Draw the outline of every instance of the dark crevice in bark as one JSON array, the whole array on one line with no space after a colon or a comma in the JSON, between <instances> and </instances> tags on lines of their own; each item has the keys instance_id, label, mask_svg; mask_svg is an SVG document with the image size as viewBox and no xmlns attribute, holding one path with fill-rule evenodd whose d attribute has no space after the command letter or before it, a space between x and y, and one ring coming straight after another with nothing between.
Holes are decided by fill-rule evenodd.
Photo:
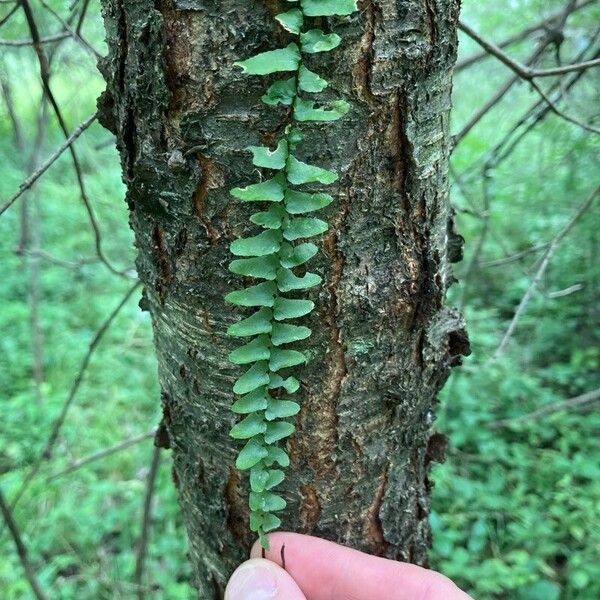
<instances>
[{"instance_id":1,"label":"dark crevice in bark","mask_svg":"<svg viewBox=\"0 0 600 600\"><path fill-rule=\"evenodd\" d=\"M197 157L200 170L200 180L197 188L194 194L193 200L195 213L206 232L210 245L215 244L221 236L211 222L209 217L206 214L206 207L205 205L207 196L211 187L218 187L214 170L215 169L214 162L205 156L198 154Z\"/></svg>"},{"instance_id":2,"label":"dark crevice in bark","mask_svg":"<svg viewBox=\"0 0 600 600\"><path fill-rule=\"evenodd\" d=\"M173 278L173 274L170 255L164 231L161 225L156 223L153 230L154 252L158 270L158 277L155 283L155 288L159 297L161 305L164 305L170 284Z\"/></svg>"}]
</instances>

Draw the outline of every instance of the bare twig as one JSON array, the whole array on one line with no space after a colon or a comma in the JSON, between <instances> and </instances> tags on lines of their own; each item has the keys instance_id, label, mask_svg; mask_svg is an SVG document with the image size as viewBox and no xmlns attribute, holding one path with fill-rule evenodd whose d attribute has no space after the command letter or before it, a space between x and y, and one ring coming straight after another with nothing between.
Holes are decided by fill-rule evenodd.
<instances>
[{"instance_id":1,"label":"bare twig","mask_svg":"<svg viewBox=\"0 0 600 600\"><path fill-rule=\"evenodd\" d=\"M30 38L10 40L4 39L0 40L0 46L15 47L24 47L33 46L35 43L43 45L60 41L72 37L70 33L66 32L62 32L43 37L41 37L36 41Z\"/></svg>"},{"instance_id":2,"label":"bare twig","mask_svg":"<svg viewBox=\"0 0 600 600\"><path fill-rule=\"evenodd\" d=\"M12 8L5 16L0 19L0 27L1 27L9 21L14 14L15 14L19 7L17 3L12 7Z\"/></svg>"},{"instance_id":3,"label":"bare twig","mask_svg":"<svg viewBox=\"0 0 600 600\"><path fill-rule=\"evenodd\" d=\"M92 264L98 261L98 257L83 257L75 261L66 261L49 254L43 250L38 248L31 248L33 249L23 251L28 255L36 257L60 267L77 270L86 264Z\"/></svg>"},{"instance_id":4,"label":"bare twig","mask_svg":"<svg viewBox=\"0 0 600 600\"><path fill-rule=\"evenodd\" d=\"M12 514L12 511L8 504L1 489L0 491L0 510L10 533L16 548L19 559L33 593L37 600L48 600L48 598L42 590L37 578L35 571L29 559L27 549L22 539L21 534Z\"/></svg>"},{"instance_id":5,"label":"bare twig","mask_svg":"<svg viewBox=\"0 0 600 600\"><path fill-rule=\"evenodd\" d=\"M145 596L143 584L143 578L151 520L152 501L154 493L160 460L160 454L161 448L154 446L152 456L151 463L147 478L143 512L141 533L137 551L136 561L134 575L134 582L137 588L137 595L139 600L143 600Z\"/></svg>"},{"instance_id":6,"label":"bare twig","mask_svg":"<svg viewBox=\"0 0 600 600\"><path fill-rule=\"evenodd\" d=\"M584 284L575 284L563 289L551 292L546 293L547 297L551 299L562 298L582 290L584 289Z\"/></svg>"},{"instance_id":7,"label":"bare twig","mask_svg":"<svg viewBox=\"0 0 600 600\"><path fill-rule=\"evenodd\" d=\"M50 72L47 58L42 47L38 42L40 38L36 22L28 0L20 0L21 4L29 29L31 37L34 41L33 46L38 59L40 75L44 91L53 109L64 136L67 140L70 135L58 104L50 86ZM124 272L115 269L105 256L102 249L101 233L85 188L83 174L78 157L73 145L69 145L68 149L71 156L73 167L80 191L80 197L87 213L89 222L94 234L96 252L101 262L115 275L124 276Z\"/></svg>"},{"instance_id":8,"label":"bare twig","mask_svg":"<svg viewBox=\"0 0 600 600\"><path fill-rule=\"evenodd\" d=\"M56 11L43 0L39 0L42 6L62 25L65 32L69 33L73 40L83 47L86 50L93 54L98 60L102 55L81 36L78 29L73 29L68 22L63 19Z\"/></svg>"},{"instance_id":9,"label":"bare twig","mask_svg":"<svg viewBox=\"0 0 600 600\"><path fill-rule=\"evenodd\" d=\"M556 115L573 124L578 126L587 131L594 133L600 134L600 129L591 126L567 114L563 111L559 109L549 96L545 93L535 81L531 80L529 83L538 93L544 100L550 108Z\"/></svg>"},{"instance_id":10,"label":"bare twig","mask_svg":"<svg viewBox=\"0 0 600 600\"><path fill-rule=\"evenodd\" d=\"M17 191L0 209L0 216L10 208L15 201L35 183L74 142L98 117L96 112L85 120L76 128L59 148L29 177L20 185Z\"/></svg>"},{"instance_id":11,"label":"bare twig","mask_svg":"<svg viewBox=\"0 0 600 600\"><path fill-rule=\"evenodd\" d=\"M600 389L596 389L573 398L546 405L530 413L514 418L503 419L487 423L488 428L496 428L505 427L516 423L520 423L536 419L545 415L564 410L569 410L596 401L600 398Z\"/></svg>"},{"instance_id":12,"label":"bare twig","mask_svg":"<svg viewBox=\"0 0 600 600\"><path fill-rule=\"evenodd\" d=\"M11 87L8 77L4 77L4 73L0 73L0 88L2 91L2 95L6 106L6 110L12 125L13 135L15 145L20 148L24 147L24 139L23 134L16 110Z\"/></svg>"},{"instance_id":13,"label":"bare twig","mask_svg":"<svg viewBox=\"0 0 600 600\"><path fill-rule=\"evenodd\" d=\"M506 257L492 260L481 263L481 267L494 267L503 265L515 262L529 255L543 250L548 247L549 243L543 243L521 251Z\"/></svg>"},{"instance_id":14,"label":"bare twig","mask_svg":"<svg viewBox=\"0 0 600 600\"><path fill-rule=\"evenodd\" d=\"M507 134L495 146L489 153L489 157L486 161L487 168L493 168L508 157L513 152L524 137L551 112L551 109L543 99L540 99L531 106L515 124ZM548 92L552 94L558 92L555 102L559 101L581 78L585 72L581 71L571 74L561 86L561 81L556 82ZM593 47L600 34L600 29L599 29L588 47L583 49L577 57L579 61L586 55L588 48ZM596 50L593 54L593 58L600 58L600 50Z\"/></svg>"},{"instance_id":15,"label":"bare twig","mask_svg":"<svg viewBox=\"0 0 600 600\"><path fill-rule=\"evenodd\" d=\"M459 28L480 45L489 53L494 56L517 75L521 79L526 80L558 116L593 133L600 133L600 129L595 128L584 123L562 112L540 87L534 80L535 78L567 73L577 71L585 70L592 67L600 66L600 60L596 59L582 63L570 65L553 69L541 70L532 69L514 60L510 57L494 44L484 39L466 24L459 22ZM457 144L464 136L463 131L457 137Z\"/></svg>"},{"instance_id":16,"label":"bare twig","mask_svg":"<svg viewBox=\"0 0 600 600\"><path fill-rule=\"evenodd\" d=\"M67 467L48 476L47 481L55 479L71 473L93 462L97 461L149 439L155 435L155 429L127 439L115 445L90 454L74 462Z\"/></svg>"},{"instance_id":17,"label":"bare twig","mask_svg":"<svg viewBox=\"0 0 600 600\"><path fill-rule=\"evenodd\" d=\"M594 67L600 66L600 60L592 60L577 64L573 64L549 69L532 69L524 65L513 59L500 48L496 45L483 38L470 27L461 21L458 28L465 33L480 45L485 51L494 56L514 72L522 79L529 81L535 78L560 75L571 72L583 70Z\"/></svg>"},{"instance_id":18,"label":"bare twig","mask_svg":"<svg viewBox=\"0 0 600 600\"><path fill-rule=\"evenodd\" d=\"M479 267L480 257L484 243L490 230L490 195L489 184L490 186L489 176L483 172L482 185L482 194L484 202L484 206L481 212L482 216L482 225L470 260L463 278L464 283L467 283L471 276ZM459 307L462 311L466 303L468 287L467 285L463 285Z\"/></svg>"},{"instance_id":19,"label":"bare twig","mask_svg":"<svg viewBox=\"0 0 600 600\"><path fill-rule=\"evenodd\" d=\"M90 0L84 0L83 4L77 24L76 28L76 32L79 36L83 26L88 8Z\"/></svg>"},{"instance_id":20,"label":"bare twig","mask_svg":"<svg viewBox=\"0 0 600 600\"><path fill-rule=\"evenodd\" d=\"M497 360L505 350L510 339L533 294L548 266L558 246L562 240L569 232L578 220L592 204L600 190L598 185L583 203L567 224L552 240L543 256L537 271L514 314L513 318L498 347L494 353L491 360Z\"/></svg>"},{"instance_id":21,"label":"bare twig","mask_svg":"<svg viewBox=\"0 0 600 600\"><path fill-rule=\"evenodd\" d=\"M562 8L549 16L535 23L523 30L509 37L497 44L499 48L505 48L523 40L535 32L556 28L555 22L559 19L563 18L565 10ZM469 56L457 63L455 68L455 72L459 72L469 67L483 59L490 56L488 52L482 51ZM585 0L576 3L571 12L577 11L596 2L598 0Z\"/></svg>"},{"instance_id":22,"label":"bare twig","mask_svg":"<svg viewBox=\"0 0 600 600\"><path fill-rule=\"evenodd\" d=\"M516 75L509 78L504 82L487 102L480 108L453 138L453 148L455 148L489 111L496 106L519 80L519 76ZM526 64L533 64L543 53L550 43L549 38L545 38L526 59Z\"/></svg>"},{"instance_id":23,"label":"bare twig","mask_svg":"<svg viewBox=\"0 0 600 600\"><path fill-rule=\"evenodd\" d=\"M106 332L110 327L116 317L140 285L137 281L126 293L119 303L101 325L90 342L86 353L82 361L77 374L72 384L66 399L63 405L60 413L55 421L47 440L44 449L40 454L25 477L11 504L12 509L18 502L34 477L35 477L44 461L51 457L53 449L66 418L68 412L74 400L90 362L92 355Z\"/></svg>"}]
</instances>

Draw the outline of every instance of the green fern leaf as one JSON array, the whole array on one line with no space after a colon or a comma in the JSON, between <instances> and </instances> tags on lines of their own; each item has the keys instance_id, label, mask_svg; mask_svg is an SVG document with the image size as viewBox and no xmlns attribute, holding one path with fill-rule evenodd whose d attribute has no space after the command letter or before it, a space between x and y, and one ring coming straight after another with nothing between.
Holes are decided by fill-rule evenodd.
<instances>
[{"instance_id":1,"label":"green fern leaf","mask_svg":"<svg viewBox=\"0 0 600 600\"><path fill-rule=\"evenodd\" d=\"M292 319L301 317L311 312L314 308L314 304L311 300L295 299L290 299L278 297L276 298L273 306L274 308L274 318L279 321L287 319Z\"/></svg>"},{"instance_id":2,"label":"green fern leaf","mask_svg":"<svg viewBox=\"0 0 600 600\"><path fill-rule=\"evenodd\" d=\"M313 273L307 273L302 277L298 277L290 269L279 269L277 277L277 286L280 291L285 292L294 290L307 289L319 285L322 281L321 277Z\"/></svg>"},{"instance_id":3,"label":"green fern leaf","mask_svg":"<svg viewBox=\"0 0 600 600\"><path fill-rule=\"evenodd\" d=\"M249 521L250 530L256 533L262 528L264 520L263 513L255 512L250 512L250 516ZM261 533L261 544L263 537Z\"/></svg>"},{"instance_id":4,"label":"green fern leaf","mask_svg":"<svg viewBox=\"0 0 600 600\"><path fill-rule=\"evenodd\" d=\"M349 110L350 106L346 101L342 100L331 102L327 108L315 108L315 101L299 99L296 103L294 109L294 116L297 121L319 121L323 122L339 120L345 116Z\"/></svg>"},{"instance_id":5,"label":"green fern leaf","mask_svg":"<svg viewBox=\"0 0 600 600\"><path fill-rule=\"evenodd\" d=\"M285 228L282 236L289 241L292 241L301 238L305 238L319 235L328 230L328 225L326 222L316 218L309 217L305 218L299 218L291 219Z\"/></svg>"},{"instance_id":6,"label":"green fern leaf","mask_svg":"<svg viewBox=\"0 0 600 600\"><path fill-rule=\"evenodd\" d=\"M293 77L288 79L276 81L269 87L266 94L262 96L261 100L267 105L274 106L281 104L288 106L292 104L296 96L296 79Z\"/></svg>"},{"instance_id":7,"label":"green fern leaf","mask_svg":"<svg viewBox=\"0 0 600 600\"><path fill-rule=\"evenodd\" d=\"M290 183L297 185L308 183L315 183L330 184L337 180L338 176L335 172L327 170L317 166L305 163L290 155L287 164L287 178Z\"/></svg>"},{"instance_id":8,"label":"green fern leaf","mask_svg":"<svg viewBox=\"0 0 600 600\"><path fill-rule=\"evenodd\" d=\"M319 251L315 244L308 242L296 246L292 246L289 244L283 243L280 250L281 265L287 268L291 268L302 265L313 257Z\"/></svg>"},{"instance_id":9,"label":"green fern leaf","mask_svg":"<svg viewBox=\"0 0 600 600\"><path fill-rule=\"evenodd\" d=\"M349 15L357 10L357 0L301 0L302 8L305 16L315 17L316 16L335 16L333 15L344 16Z\"/></svg>"},{"instance_id":10,"label":"green fern leaf","mask_svg":"<svg viewBox=\"0 0 600 600\"><path fill-rule=\"evenodd\" d=\"M277 170L284 168L288 154L288 140L282 139L275 150L271 151L268 147L260 146L250 146L246 149L253 153L253 163L255 166Z\"/></svg>"},{"instance_id":11,"label":"green fern leaf","mask_svg":"<svg viewBox=\"0 0 600 600\"><path fill-rule=\"evenodd\" d=\"M275 389L282 388L290 394L294 393L299 389L300 385L299 381L295 377L291 376L285 379L282 378L279 374L275 373L271 373L269 387L269 389Z\"/></svg>"},{"instance_id":12,"label":"green fern leaf","mask_svg":"<svg viewBox=\"0 0 600 600\"><path fill-rule=\"evenodd\" d=\"M295 426L291 423L283 421L274 421L268 423L264 437L266 444L271 444L291 435L295 430Z\"/></svg>"},{"instance_id":13,"label":"green fern leaf","mask_svg":"<svg viewBox=\"0 0 600 600\"><path fill-rule=\"evenodd\" d=\"M270 383L270 379L268 373L268 362L261 362L255 364L235 382L233 389L234 393L240 395L244 395Z\"/></svg>"},{"instance_id":14,"label":"green fern leaf","mask_svg":"<svg viewBox=\"0 0 600 600\"><path fill-rule=\"evenodd\" d=\"M247 364L258 361L269 360L271 356L270 345L270 338L266 335L261 335L250 342L236 349L229 354L229 358L230 362L240 365Z\"/></svg>"},{"instance_id":15,"label":"green fern leaf","mask_svg":"<svg viewBox=\"0 0 600 600\"><path fill-rule=\"evenodd\" d=\"M246 414L267 409L268 403L268 399L265 387L260 387L245 395L234 403L231 408L232 411L237 414Z\"/></svg>"},{"instance_id":16,"label":"green fern leaf","mask_svg":"<svg viewBox=\"0 0 600 600\"><path fill-rule=\"evenodd\" d=\"M243 289L231 292L225 296L225 300L230 303L237 305L249 307L259 306L270 307L274 305L274 296L277 290L276 285L270 281Z\"/></svg>"},{"instance_id":17,"label":"green fern leaf","mask_svg":"<svg viewBox=\"0 0 600 600\"><path fill-rule=\"evenodd\" d=\"M311 330L307 327L281 323L274 323L272 326L271 341L275 346L279 346L285 344L306 339L312 334Z\"/></svg>"},{"instance_id":18,"label":"green fern leaf","mask_svg":"<svg viewBox=\"0 0 600 600\"><path fill-rule=\"evenodd\" d=\"M275 512L280 511L286 508L287 503L282 497L278 495L273 493L267 492L268 493L263 493L264 509L267 512Z\"/></svg>"},{"instance_id":19,"label":"green fern leaf","mask_svg":"<svg viewBox=\"0 0 600 600\"><path fill-rule=\"evenodd\" d=\"M230 246L231 253L237 256L253 256L251 257L264 256L278 252L282 241L282 233L278 230L268 230L249 238L243 238L235 240Z\"/></svg>"},{"instance_id":20,"label":"green fern leaf","mask_svg":"<svg viewBox=\"0 0 600 600\"><path fill-rule=\"evenodd\" d=\"M281 521L278 517L274 515L269 513L265 513L263 518L262 525L262 530L266 533L279 528L281 525Z\"/></svg>"},{"instance_id":21,"label":"green fern leaf","mask_svg":"<svg viewBox=\"0 0 600 600\"><path fill-rule=\"evenodd\" d=\"M272 469L268 471L268 477L265 484L264 489L269 490L277 486L282 483L285 477L284 472L280 470L276 469Z\"/></svg>"},{"instance_id":22,"label":"green fern leaf","mask_svg":"<svg viewBox=\"0 0 600 600\"><path fill-rule=\"evenodd\" d=\"M267 447L267 456L262 460L266 466L271 466L276 463L280 466L285 468L290 465L290 460L288 454L282 449L276 446L271 445Z\"/></svg>"},{"instance_id":23,"label":"green fern leaf","mask_svg":"<svg viewBox=\"0 0 600 600\"><path fill-rule=\"evenodd\" d=\"M276 419L286 418L294 416L300 411L300 405L295 402L287 400L269 399L268 406L265 411L264 416L268 421L272 421Z\"/></svg>"},{"instance_id":24,"label":"green fern leaf","mask_svg":"<svg viewBox=\"0 0 600 600\"><path fill-rule=\"evenodd\" d=\"M301 65L299 70L298 79L298 86L300 90L311 93L317 93L323 91L328 85L327 81L303 65Z\"/></svg>"},{"instance_id":25,"label":"green fern leaf","mask_svg":"<svg viewBox=\"0 0 600 600\"><path fill-rule=\"evenodd\" d=\"M288 31L295 34L299 34L302 27L304 19L302 11L299 9L291 9L289 11L275 15L275 19Z\"/></svg>"},{"instance_id":26,"label":"green fern leaf","mask_svg":"<svg viewBox=\"0 0 600 600\"><path fill-rule=\"evenodd\" d=\"M302 52L309 53L327 52L335 48L340 44L341 40L340 36L334 33L326 34L321 29L312 29L300 35L301 47Z\"/></svg>"},{"instance_id":27,"label":"green fern leaf","mask_svg":"<svg viewBox=\"0 0 600 600\"><path fill-rule=\"evenodd\" d=\"M250 484L252 492L259 493L263 492L267 489L267 485L270 476L268 471L259 467L253 467L250 472Z\"/></svg>"},{"instance_id":28,"label":"green fern leaf","mask_svg":"<svg viewBox=\"0 0 600 600\"><path fill-rule=\"evenodd\" d=\"M251 468L257 464L262 460L269 456L269 452L265 446L260 441L255 438L251 438L245 445L240 452L236 460L236 467L240 470L246 470Z\"/></svg>"},{"instance_id":29,"label":"green fern leaf","mask_svg":"<svg viewBox=\"0 0 600 600\"><path fill-rule=\"evenodd\" d=\"M271 371L276 372L282 369L299 365L306 362L306 357L301 351L273 348L270 353L269 367Z\"/></svg>"},{"instance_id":30,"label":"green fern leaf","mask_svg":"<svg viewBox=\"0 0 600 600\"><path fill-rule=\"evenodd\" d=\"M280 173L271 179L260 183L250 185L244 188L234 188L230 191L231 195L242 201L249 202L279 202L284 198L285 180L285 176Z\"/></svg>"},{"instance_id":31,"label":"green fern leaf","mask_svg":"<svg viewBox=\"0 0 600 600\"><path fill-rule=\"evenodd\" d=\"M269 229L279 229L286 214L285 210L279 204L274 204L266 211L264 211L251 215L250 220L253 223Z\"/></svg>"},{"instance_id":32,"label":"green fern leaf","mask_svg":"<svg viewBox=\"0 0 600 600\"><path fill-rule=\"evenodd\" d=\"M289 214L301 214L319 210L327 206L333 202L333 196L323 193L312 193L301 192L296 190L288 189L285 193L285 208ZM280 208L278 205L272 208Z\"/></svg>"},{"instance_id":33,"label":"green fern leaf","mask_svg":"<svg viewBox=\"0 0 600 600\"><path fill-rule=\"evenodd\" d=\"M273 317L272 312L269 308L262 308L249 317L238 322L230 326L227 331L228 335L242 337L252 336L265 333L270 333L272 329L272 321Z\"/></svg>"},{"instance_id":34,"label":"green fern leaf","mask_svg":"<svg viewBox=\"0 0 600 600\"><path fill-rule=\"evenodd\" d=\"M300 61L300 52L296 44L292 43L285 48L264 52L242 61L235 63L235 65L240 67L244 70L245 74L252 75L265 75L277 72L293 71L297 71Z\"/></svg>"},{"instance_id":35,"label":"green fern leaf","mask_svg":"<svg viewBox=\"0 0 600 600\"><path fill-rule=\"evenodd\" d=\"M278 253L254 258L235 260L230 263L229 270L236 274L261 279L272 280L276 278L277 268L279 265L279 258Z\"/></svg>"},{"instance_id":36,"label":"green fern leaf","mask_svg":"<svg viewBox=\"0 0 600 600\"><path fill-rule=\"evenodd\" d=\"M267 426L260 413L252 413L231 428L229 435L235 439L248 439L266 432Z\"/></svg>"}]
</instances>

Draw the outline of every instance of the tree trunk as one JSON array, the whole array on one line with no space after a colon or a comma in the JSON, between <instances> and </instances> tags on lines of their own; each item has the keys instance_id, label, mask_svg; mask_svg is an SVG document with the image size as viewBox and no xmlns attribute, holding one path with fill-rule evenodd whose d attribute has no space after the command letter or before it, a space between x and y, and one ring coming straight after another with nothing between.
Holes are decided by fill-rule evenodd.
<instances>
[{"instance_id":1,"label":"tree trunk","mask_svg":"<svg viewBox=\"0 0 600 600\"><path fill-rule=\"evenodd\" d=\"M289 505L282 515L285 528L321 536L377 555L424 564L429 540L429 463L443 454L444 437L431 432L436 394L468 345L459 316L442 306L450 278L448 240L453 238L447 180L449 146L448 123L452 67L455 59L458 0L364 0L355 16L329 19L329 26L344 37L342 47L315 59L337 97L345 97L353 106L348 116L337 123L313 126L300 158L337 170L341 178L326 218L331 226L311 267L324 277L324 284L311 293L317 307L306 322L315 332L306 345L311 361L295 373L302 383L298 431L287 443L292 462L281 490ZM228 325L239 319L239 309L224 303L223 296L240 282L227 269L230 241L249 230L247 207L229 196L228 189L255 180L246 145L270 142L281 124L279 114L259 102L265 88L264 78L246 78L232 63L259 51L280 46L288 40L273 18L286 4L276 0L103 0L109 55L102 65L108 88L99 101L102 122L116 134L139 256L137 266L145 291L143 304L152 314L164 414L163 440L173 449L174 477L190 541L190 553L200 598L221 598L228 575L246 555L253 538L248 529L247 479L232 466L240 444L230 439L232 384L241 371L229 363L226 356L239 342L224 335Z\"/></svg>"}]
</instances>

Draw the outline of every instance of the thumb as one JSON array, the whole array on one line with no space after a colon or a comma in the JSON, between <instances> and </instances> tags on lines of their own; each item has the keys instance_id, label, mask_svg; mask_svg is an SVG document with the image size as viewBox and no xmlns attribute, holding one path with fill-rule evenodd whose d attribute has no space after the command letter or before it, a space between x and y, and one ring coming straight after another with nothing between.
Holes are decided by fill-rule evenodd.
<instances>
[{"instance_id":1,"label":"thumb","mask_svg":"<svg viewBox=\"0 0 600 600\"><path fill-rule=\"evenodd\" d=\"M271 561L263 559L250 559L237 568L230 579L225 592L225 600L306 600L305 596L290 575L283 569Z\"/></svg>"}]
</instances>

